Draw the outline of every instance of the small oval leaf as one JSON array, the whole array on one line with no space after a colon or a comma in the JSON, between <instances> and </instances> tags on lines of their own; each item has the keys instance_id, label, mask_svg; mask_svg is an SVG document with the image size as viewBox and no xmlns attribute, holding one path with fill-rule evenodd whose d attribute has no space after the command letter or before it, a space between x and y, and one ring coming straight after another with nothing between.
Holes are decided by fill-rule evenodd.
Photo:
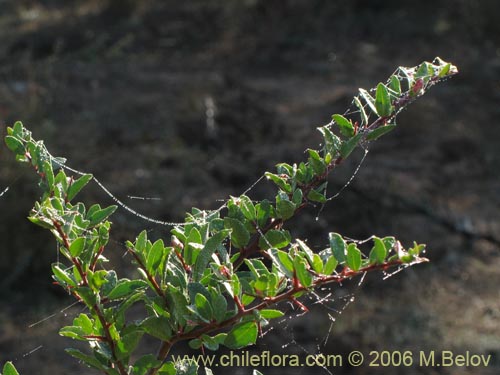
<instances>
[{"instance_id":1,"label":"small oval leaf","mask_svg":"<svg viewBox=\"0 0 500 375\"><path fill-rule=\"evenodd\" d=\"M255 343L257 338L258 332L258 328L256 322L243 322L235 325L227 335L224 341L225 346L231 349L239 349Z\"/></svg>"},{"instance_id":2,"label":"small oval leaf","mask_svg":"<svg viewBox=\"0 0 500 375\"><path fill-rule=\"evenodd\" d=\"M346 261L349 268L354 271L358 271L360 269L361 263L361 253L354 243L352 243L348 245L347 250L347 257Z\"/></svg>"}]
</instances>

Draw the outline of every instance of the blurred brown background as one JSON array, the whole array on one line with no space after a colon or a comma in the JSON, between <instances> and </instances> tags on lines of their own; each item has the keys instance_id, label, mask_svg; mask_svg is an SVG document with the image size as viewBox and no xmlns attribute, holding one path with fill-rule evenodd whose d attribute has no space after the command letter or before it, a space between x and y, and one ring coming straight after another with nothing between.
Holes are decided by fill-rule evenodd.
<instances>
[{"instance_id":1,"label":"blurred brown background","mask_svg":"<svg viewBox=\"0 0 500 375\"><path fill-rule=\"evenodd\" d=\"M322 352L326 354L376 350L450 351L492 355L489 368L387 368L377 372L368 367L331 369L334 374L496 374L500 369L500 216L500 181L498 177L500 126L500 39L500 2L468 0L399 1L387 0L319 1L278 0L202 1L145 0L5 1L0 1L0 120L3 128L20 119L56 155L67 156L72 167L94 173L113 193L136 210L161 220L178 221L189 207L216 208L226 196L239 194L279 161L302 161L304 148L318 146L316 127L328 121L332 113L342 113L359 87L369 88L386 79L398 65L412 66L438 56L459 66L460 75L438 86L399 116L399 129L372 145L367 159L352 185L314 220L317 211L311 210L294 223L296 236L322 247L330 230L361 239L372 235L397 235L407 246L414 240L428 244L429 264L420 265L382 281L383 274L369 275L361 288L347 286L356 299L339 314L320 304L309 314L277 327L267 335L258 349L282 353ZM78 306L33 327L28 326L66 307L73 301L50 284L50 264L56 260L55 241L25 219L39 193L32 172L17 165L3 143L0 147L0 191L10 188L0 199L0 362L13 358L23 374L92 374L62 352L74 343L59 337L56 330L79 312ZM114 261L125 264L121 242L133 238L145 226L154 236L168 235L168 228L151 224L120 210L114 217ZM360 152L330 179L330 192L336 192L350 176L361 158ZM264 374L293 374L328 373L320 369L263 369ZM88 202L111 202L95 185L81 196ZM249 194L262 197L269 190L261 183ZM336 291L337 308L343 308L342 291ZM251 368L231 369L232 373L251 374ZM155 197L160 200L133 200L127 196Z\"/></svg>"}]
</instances>

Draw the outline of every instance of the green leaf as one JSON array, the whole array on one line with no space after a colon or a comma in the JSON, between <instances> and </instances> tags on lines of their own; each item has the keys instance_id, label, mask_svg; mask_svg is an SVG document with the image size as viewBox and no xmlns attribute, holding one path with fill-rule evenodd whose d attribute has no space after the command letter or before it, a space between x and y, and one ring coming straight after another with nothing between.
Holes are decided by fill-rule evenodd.
<instances>
[{"instance_id":1,"label":"green leaf","mask_svg":"<svg viewBox=\"0 0 500 375\"><path fill-rule=\"evenodd\" d=\"M260 311L260 316L265 319L272 319L281 317L285 315L282 311L271 309L264 309Z\"/></svg>"},{"instance_id":2,"label":"green leaf","mask_svg":"<svg viewBox=\"0 0 500 375\"><path fill-rule=\"evenodd\" d=\"M147 232L148 231L144 230L137 236L135 243L135 245L134 247L137 252L141 254L145 252L147 241Z\"/></svg>"},{"instance_id":3,"label":"green leaf","mask_svg":"<svg viewBox=\"0 0 500 375\"><path fill-rule=\"evenodd\" d=\"M259 259L245 259L245 263L246 263L249 269L255 278L259 278L261 276L266 276L266 277L270 275L270 273L268 269L264 263Z\"/></svg>"},{"instance_id":4,"label":"green leaf","mask_svg":"<svg viewBox=\"0 0 500 375\"><path fill-rule=\"evenodd\" d=\"M78 257L83 250L85 246L85 237L77 237L71 244L69 250L72 257Z\"/></svg>"},{"instance_id":5,"label":"green leaf","mask_svg":"<svg viewBox=\"0 0 500 375\"><path fill-rule=\"evenodd\" d=\"M282 199L281 199L276 202L276 209L278 217L284 219L282 220L286 220L290 218L294 215L296 207L294 203L288 200Z\"/></svg>"},{"instance_id":6,"label":"green leaf","mask_svg":"<svg viewBox=\"0 0 500 375\"><path fill-rule=\"evenodd\" d=\"M347 250L347 257L346 261L349 268L354 271L358 271L360 269L361 263L361 253L354 243L352 243L348 245Z\"/></svg>"},{"instance_id":7,"label":"green leaf","mask_svg":"<svg viewBox=\"0 0 500 375\"><path fill-rule=\"evenodd\" d=\"M379 238L375 237L373 241L374 241L374 245L369 255L369 259L371 264L380 264L384 262L387 255L387 250L383 241Z\"/></svg>"},{"instance_id":8,"label":"green leaf","mask_svg":"<svg viewBox=\"0 0 500 375\"><path fill-rule=\"evenodd\" d=\"M196 309L199 314L206 322L210 322L213 316L213 311L209 301L207 299L203 294L199 293L195 295L195 303Z\"/></svg>"},{"instance_id":9,"label":"green leaf","mask_svg":"<svg viewBox=\"0 0 500 375\"><path fill-rule=\"evenodd\" d=\"M226 297L222 294L218 294L213 298L212 302L213 314L215 319L217 323L219 323L223 321L225 317L227 309L227 304Z\"/></svg>"},{"instance_id":10,"label":"green leaf","mask_svg":"<svg viewBox=\"0 0 500 375\"><path fill-rule=\"evenodd\" d=\"M61 192L62 191L67 191L67 187L68 181L67 177L63 169L61 169L57 174L55 177L54 182L55 185L60 185ZM88 216L92 210L98 208L100 208L100 206L96 204L96 205L91 206L87 213Z\"/></svg>"},{"instance_id":11,"label":"green leaf","mask_svg":"<svg viewBox=\"0 0 500 375\"><path fill-rule=\"evenodd\" d=\"M193 227L189 232L189 234L185 242L186 242L186 244L192 243L201 244L203 243L202 238L202 237L199 230L195 227Z\"/></svg>"},{"instance_id":12,"label":"green leaf","mask_svg":"<svg viewBox=\"0 0 500 375\"><path fill-rule=\"evenodd\" d=\"M346 251L347 247L345 242L341 235L337 233L330 233L329 236L330 247L334 256L338 261L340 263L344 263L346 260Z\"/></svg>"},{"instance_id":13,"label":"green leaf","mask_svg":"<svg viewBox=\"0 0 500 375\"><path fill-rule=\"evenodd\" d=\"M173 362L167 362L161 366L159 370L158 375L178 375L177 372L177 371Z\"/></svg>"},{"instance_id":14,"label":"green leaf","mask_svg":"<svg viewBox=\"0 0 500 375\"><path fill-rule=\"evenodd\" d=\"M279 263L283 266L282 272L286 274L290 277L292 276L293 270L293 261L289 253L279 250L275 250L273 255L277 255Z\"/></svg>"},{"instance_id":15,"label":"green leaf","mask_svg":"<svg viewBox=\"0 0 500 375\"><path fill-rule=\"evenodd\" d=\"M78 179L74 181L73 182L69 187L67 191L67 200L70 201L79 193L84 186L88 184L89 181L93 178L92 174L85 174Z\"/></svg>"},{"instance_id":16,"label":"green leaf","mask_svg":"<svg viewBox=\"0 0 500 375\"><path fill-rule=\"evenodd\" d=\"M329 257L324 266L323 271L322 273L326 275L330 275L333 273L339 262L338 261L334 256L330 256L332 257Z\"/></svg>"},{"instance_id":17,"label":"green leaf","mask_svg":"<svg viewBox=\"0 0 500 375\"><path fill-rule=\"evenodd\" d=\"M51 230L54 229L54 225L52 221L51 222L48 218L42 217L37 217L32 216L28 217L28 220L37 225L42 227L43 228Z\"/></svg>"},{"instance_id":18,"label":"green leaf","mask_svg":"<svg viewBox=\"0 0 500 375\"><path fill-rule=\"evenodd\" d=\"M290 243L291 238L289 232L285 230L269 230L264 236L259 239L259 247L264 250L271 248L275 248L279 249L285 247Z\"/></svg>"},{"instance_id":19,"label":"green leaf","mask_svg":"<svg viewBox=\"0 0 500 375\"><path fill-rule=\"evenodd\" d=\"M375 140L391 131L395 128L396 128L396 125L386 125L381 127L380 127L373 130L366 136L366 140L370 141Z\"/></svg>"},{"instance_id":20,"label":"green leaf","mask_svg":"<svg viewBox=\"0 0 500 375\"><path fill-rule=\"evenodd\" d=\"M244 215L238 203L237 198L231 197L231 199L227 202L227 206L228 212L227 216L231 218L238 219L242 221L246 220L245 219Z\"/></svg>"},{"instance_id":21,"label":"green leaf","mask_svg":"<svg viewBox=\"0 0 500 375\"><path fill-rule=\"evenodd\" d=\"M3 375L19 375L19 374L13 363L9 361L4 364L3 371Z\"/></svg>"},{"instance_id":22,"label":"green leaf","mask_svg":"<svg viewBox=\"0 0 500 375\"><path fill-rule=\"evenodd\" d=\"M29 140L26 144L26 148L31 158L31 165L38 168L38 164L40 160L40 156L41 148L39 143L32 140Z\"/></svg>"},{"instance_id":23,"label":"green leaf","mask_svg":"<svg viewBox=\"0 0 500 375\"><path fill-rule=\"evenodd\" d=\"M376 90L376 96L375 105L377 109L377 113L378 113L380 117L386 117L390 116L393 110L393 105L392 107L390 96L386 86L382 83L379 83Z\"/></svg>"},{"instance_id":24,"label":"green leaf","mask_svg":"<svg viewBox=\"0 0 500 375\"><path fill-rule=\"evenodd\" d=\"M76 358L86 364L86 365L99 370L103 370L105 368L104 367L98 359L93 356L91 356L87 355L76 349L71 348L67 348L66 350L65 348L66 354L67 353L73 357Z\"/></svg>"},{"instance_id":25,"label":"green leaf","mask_svg":"<svg viewBox=\"0 0 500 375\"><path fill-rule=\"evenodd\" d=\"M200 349L202 347L203 343L201 339L193 339L188 342L189 347L195 350Z\"/></svg>"},{"instance_id":26,"label":"green leaf","mask_svg":"<svg viewBox=\"0 0 500 375\"><path fill-rule=\"evenodd\" d=\"M139 326L149 335L164 341L168 341L172 336L172 328L171 330L169 319L163 316L156 317L154 316L150 316L142 321Z\"/></svg>"},{"instance_id":27,"label":"green leaf","mask_svg":"<svg viewBox=\"0 0 500 375\"><path fill-rule=\"evenodd\" d=\"M408 250L408 253L409 255L418 257L423 250L425 249L426 245L424 244L417 244L415 241L412 248Z\"/></svg>"},{"instance_id":28,"label":"green leaf","mask_svg":"<svg viewBox=\"0 0 500 375\"><path fill-rule=\"evenodd\" d=\"M90 226L94 226L108 218L111 215L116 211L117 207L116 205L112 205L100 210L98 210L91 215L89 216L90 211L88 214L90 223Z\"/></svg>"},{"instance_id":29,"label":"green leaf","mask_svg":"<svg viewBox=\"0 0 500 375\"><path fill-rule=\"evenodd\" d=\"M95 292L89 287L81 286L79 286L73 289L75 293L79 296L86 305L90 308L97 302L97 296Z\"/></svg>"},{"instance_id":30,"label":"green leaf","mask_svg":"<svg viewBox=\"0 0 500 375\"><path fill-rule=\"evenodd\" d=\"M178 324L182 325L182 326L186 324L186 317L189 313L188 307L188 302L185 295L181 291L181 287L175 287L169 284L165 294L169 305L171 307L170 311L175 319L177 321L172 324Z\"/></svg>"},{"instance_id":31,"label":"green leaf","mask_svg":"<svg viewBox=\"0 0 500 375\"><path fill-rule=\"evenodd\" d=\"M222 343L224 342L225 336L222 338L221 342L218 341L217 338L213 337L211 337L205 334L201 336L201 340L204 347L210 350L214 351L219 349L220 343Z\"/></svg>"},{"instance_id":32,"label":"green leaf","mask_svg":"<svg viewBox=\"0 0 500 375\"><path fill-rule=\"evenodd\" d=\"M293 170L294 168L290 165L286 163L280 163L276 165L278 175L279 174L285 174L288 176L293 176Z\"/></svg>"},{"instance_id":33,"label":"green leaf","mask_svg":"<svg viewBox=\"0 0 500 375\"><path fill-rule=\"evenodd\" d=\"M362 133L358 133L358 134L351 138L347 140L342 144L341 151L341 158L346 159L356 147L361 139L363 135Z\"/></svg>"},{"instance_id":34,"label":"green leaf","mask_svg":"<svg viewBox=\"0 0 500 375\"><path fill-rule=\"evenodd\" d=\"M292 197L292 201L296 206L297 207L302 203L303 199L303 194L301 189L299 188L295 190Z\"/></svg>"},{"instance_id":35,"label":"green leaf","mask_svg":"<svg viewBox=\"0 0 500 375\"><path fill-rule=\"evenodd\" d=\"M364 89L360 88L359 91L362 98L363 98L375 115L379 115L377 111L377 109L375 105L375 101L371 95Z\"/></svg>"},{"instance_id":36,"label":"green leaf","mask_svg":"<svg viewBox=\"0 0 500 375\"><path fill-rule=\"evenodd\" d=\"M313 278L307 267L305 259L297 255L294 259L294 267L296 275L301 284L302 285L307 288L311 286L313 281Z\"/></svg>"},{"instance_id":37,"label":"green leaf","mask_svg":"<svg viewBox=\"0 0 500 375\"><path fill-rule=\"evenodd\" d=\"M62 327L59 332L59 335L76 340L86 341L86 338L82 337L86 334L78 327L72 326L65 326L67 327Z\"/></svg>"},{"instance_id":38,"label":"green leaf","mask_svg":"<svg viewBox=\"0 0 500 375\"><path fill-rule=\"evenodd\" d=\"M201 294L207 298L207 299L211 299L210 293L206 287L201 283L197 282L192 282L188 284L187 289L188 287L188 292L189 300L194 303L196 295Z\"/></svg>"},{"instance_id":39,"label":"green leaf","mask_svg":"<svg viewBox=\"0 0 500 375\"><path fill-rule=\"evenodd\" d=\"M241 248L247 245L250 239L250 234L243 223L239 220L228 217L224 217L224 225L226 229L231 229L231 242L233 246L237 248Z\"/></svg>"},{"instance_id":40,"label":"green leaf","mask_svg":"<svg viewBox=\"0 0 500 375\"><path fill-rule=\"evenodd\" d=\"M143 356L136 361L133 366L133 374L136 375L146 375L149 369L155 368L161 365L161 361L160 361L152 354L148 354Z\"/></svg>"},{"instance_id":41,"label":"green leaf","mask_svg":"<svg viewBox=\"0 0 500 375\"><path fill-rule=\"evenodd\" d=\"M108 282L107 278L107 271L103 270L99 270L93 273L90 270L88 273L89 284L92 288L95 291L99 291L102 286L106 283Z\"/></svg>"},{"instance_id":42,"label":"green leaf","mask_svg":"<svg viewBox=\"0 0 500 375\"><path fill-rule=\"evenodd\" d=\"M313 252L305 242L299 239L296 240L296 241L299 246L300 249L305 256L307 260L311 266L313 264L313 260L314 254Z\"/></svg>"},{"instance_id":43,"label":"green leaf","mask_svg":"<svg viewBox=\"0 0 500 375\"><path fill-rule=\"evenodd\" d=\"M53 170L52 165L49 161L45 160L43 163L43 172L45 176L45 179L50 190L53 190L54 183L54 179L55 179Z\"/></svg>"},{"instance_id":44,"label":"green leaf","mask_svg":"<svg viewBox=\"0 0 500 375\"><path fill-rule=\"evenodd\" d=\"M313 148L308 148L307 151L309 153L309 157L312 159L319 161L322 160L320 154L319 155L318 151L311 149Z\"/></svg>"},{"instance_id":45,"label":"green leaf","mask_svg":"<svg viewBox=\"0 0 500 375\"><path fill-rule=\"evenodd\" d=\"M76 286L76 283L74 279L64 270L60 267L58 263L56 263L52 265L52 271L54 275L56 280L59 282L63 282L63 283L68 285L69 286Z\"/></svg>"},{"instance_id":46,"label":"green leaf","mask_svg":"<svg viewBox=\"0 0 500 375\"><path fill-rule=\"evenodd\" d=\"M314 271L318 273L318 274L322 273L323 269L323 263L322 259L319 254L314 253L313 258L311 265L313 267Z\"/></svg>"},{"instance_id":47,"label":"green leaf","mask_svg":"<svg viewBox=\"0 0 500 375\"><path fill-rule=\"evenodd\" d=\"M447 76L450 71L451 65L450 63L447 63L443 66L442 66L440 71L438 75L439 78L443 78L443 77Z\"/></svg>"},{"instance_id":48,"label":"green leaf","mask_svg":"<svg viewBox=\"0 0 500 375\"><path fill-rule=\"evenodd\" d=\"M291 192L291 185L287 183L287 179L285 178L269 172L266 172L265 175L266 178L271 180L279 187L286 192L289 193Z\"/></svg>"},{"instance_id":49,"label":"green leaf","mask_svg":"<svg viewBox=\"0 0 500 375\"><path fill-rule=\"evenodd\" d=\"M317 150L312 149L308 149L309 157L309 163L312 167L316 175L320 175L324 173L326 169L326 164L324 160L322 159Z\"/></svg>"},{"instance_id":50,"label":"green leaf","mask_svg":"<svg viewBox=\"0 0 500 375\"><path fill-rule=\"evenodd\" d=\"M23 125L21 121L16 121L13 126L13 128L8 128L8 134L11 135L22 138L24 138L24 134L26 130ZM9 130L12 129L12 131Z\"/></svg>"},{"instance_id":51,"label":"green leaf","mask_svg":"<svg viewBox=\"0 0 500 375\"><path fill-rule=\"evenodd\" d=\"M330 153L331 156L334 157L340 152L341 145L342 143L339 137L338 137L326 126L322 126L324 127L319 127L318 129L322 134L324 138L325 142L325 148L327 153Z\"/></svg>"},{"instance_id":52,"label":"green leaf","mask_svg":"<svg viewBox=\"0 0 500 375\"><path fill-rule=\"evenodd\" d=\"M155 242L149 250L146 260L146 267L149 273L155 276L158 272L159 267L164 258L165 253L165 249L164 245L163 240L160 239Z\"/></svg>"},{"instance_id":53,"label":"green leaf","mask_svg":"<svg viewBox=\"0 0 500 375\"><path fill-rule=\"evenodd\" d=\"M325 203L327 202L327 198L325 197L324 193L320 193L317 191L313 189L308 192L307 197L309 201L317 202L321 203Z\"/></svg>"},{"instance_id":54,"label":"green leaf","mask_svg":"<svg viewBox=\"0 0 500 375\"><path fill-rule=\"evenodd\" d=\"M230 230L226 230L218 232L208 239L203 248L200 252L197 258L193 271L193 281L199 281L211 258L213 254L222 243L226 237L230 234Z\"/></svg>"},{"instance_id":55,"label":"green leaf","mask_svg":"<svg viewBox=\"0 0 500 375\"><path fill-rule=\"evenodd\" d=\"M12 151L17 154L24 154L25 152L25 148L22 142L17 138L9 135L5 137L5 142L8 148Z\"/></svg>"},{"instance_id":56,"label":"green leaf","mask_svg":"<svg viewBox=\"0 0 500 375\"><path fill-rule=\"evenodd\" d=\"M400 80L394 75L393 74L390 78L389 88L393 91L395 97L401 95L401 87Z\"/></svg>"},{"instance_id":57,"label":"green leaf","mask_svg":"<svg viewBox=\"0 0 500 375\"><path fill-rule=\"evenodd\" d=\"M81 313L80 315L73 320L73 325L77 327L81 328L83 333L89 335L87 334L92 334L94 330L94 324L93 320L91 320L87 314Z\"/></svg>"},{"instance_id":58,"label":"green leaf","mask_svg":"<svg viewBox=\"0 0 500 375\"><path fill-rule=\"evenodd\" d=\"M262 275L264 276L261 276L256 280L250 283L253 287L258 293L260 295L264 294L262 295L268 296L271 291L270 281L268 276Z\"/></svg>"},{"instance_id":59,"label":"green leaf","mask_svg":"<svg viewBox=\"0 0 500 375\"><path fill-rule=\"evenodd\" d=\"M351 121L339 114L334 114L333 116L332 114L332 119L336 122L339 127L341 133L345 136L351 138L354 134L354 127Z\"/></svg>"},{"instance_id":60,"label":"green leaf","mask_svg":"<svg viewBox=\"0 0 500 375\"><path fill-rule=\"evenodd\" d=\"M225 346L231 349L240 349L247 346L255 343L257 338L258 332L258 328L255 322L249 321L251 322L246 322L240 323L234 326L225 338L224 343Z\"/></svg>"},{"instance_id":61,"label":"green leaf","mask_svg":"<svg viewBox=\"0 0 500 375\"><path fill-rule=\"evenodd\" d=\"M359 98L360 97L355 96L354 98L354 102L356 106L359 109L362 122L362 125L367 125L368 123L368 117L364 108Z\"/></svg>"},{"instance_id":62,"label":"green leaf","mask_svg":"<svg viewBox=\"0 0 500 375\"><path fill-rule=\"evenodd\" d=\"M389 237L384 237L382 240L388 253L390 252L390 251L394 246L396 242L396 241L395 237L391 236L387 236Z\"/></svg>"},{"instance_id":63,"label":"green leaf","mask_svg":"<svg viewBox=\"0 0 500 375\"><path fill-rule=\"evenodd\" d=\"M224 223L223 219L219 218L213 218L210 222L209 227L209 231L210 233L214 233L220 231L224 229Z\"/></svg>"},{"instance_id":64,"label":"green leaf","mask_svg":"<svg viewBox=\"0 0 500 375\"><path fill-rule=\"evenodd\" d=\"M51 157L52 165L53 169L56 170L60 168L66 163L66 159L62 157Z\"/></svg>"},{"instance_id":65,"label":"green leaf","mask_svg":"<svg viewBox=\"0 0 500 375\"><path fill-rule=\"evenodd\" d=\"M419 65L415 74L415 80L417 80L420 78L424 79L426 82L430 77L432 74L433 76L433 68L431 64L427 62L424 62Z\"/></svg>"},{"instance_id":66,"label":"green leaf","mask_svg":"<svg viewBox=\"0 0 500 375\"><path fill-rule=\"evenodd\" d=\"M143 280L135 280L121 279L117 284L111 291L107 296L111 300L123 299L128 297L136 291L140 289L144 289L148 287L148 283Z\"/></svg>"},{"instance_id":67,"label":"green leaf","mask_svg":"<svg viewBox=\"0 0 500 375\"><path fill-rule=\"evenodd\" d=\"M256 212L255 207L253 203L249 197L245 195L241 195L239 198L240 206L242 212L246 219L252 221L256 219Z\"/></svg>"},{"instance_id":68,"label":"green leaf","mask_svg":"<svg viewBox=\"0 0 500 375\"><path fill-rule=\"evenodd\" d=\"M115 270L111 270L106 273L105 278L105 282L103 285L101 289L101 293L106 296L107 296L116 285L118 280L117 281L117 276Z\"/></svg>"},{"instance_id":69,"label":"green leaf","mask_svg":"<svg viewBox=\"0 0 500 375\"><path fill-rule=\"evenodd\" d=\"M266 199L256 205L256 209L258 226L260 227L264 227L272 212L271 203Z\"/></svg>"}]
</instances>

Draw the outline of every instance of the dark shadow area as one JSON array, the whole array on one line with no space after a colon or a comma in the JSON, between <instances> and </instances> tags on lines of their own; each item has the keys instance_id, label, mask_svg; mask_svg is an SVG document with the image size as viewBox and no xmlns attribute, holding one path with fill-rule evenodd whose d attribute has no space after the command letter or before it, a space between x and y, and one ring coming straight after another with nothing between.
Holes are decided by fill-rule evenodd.
<instances>
[{"instance_id":1,"label":"dark shadow area","mask_svg":"<svg viewBox=\"0 0 500 375\"><path fill-rule=\"evenodd\" d=\"M371 146L369 155L352 184L320 213L312 208L292 223L295 237L307 238L316 250L326 245L328 231L339 232L353 238L394 235L410 246L413 240L427 244L429 262L384 279L382 274L368 275L361 288L356 281L332 292L336 302L315 305L309 314L276 325L252 352L347 354L353 350L413 351L416 359L420 352L440 351L492 355L489 367L351 367L328 368L334 374L496 374L500 369L500 215L499 143L500 87L500 2L492 0L414 1L243 0L239 1L110 0L38 1L0 1L0 121L3 129L19 119L57 155L66 156L71 167L92 173L119 198L139 212L162 221L179 221L190 207L217 208L227 196L240 194L276 163L303 161L305 149L319 144L316 127L328 122L332 113L343 113L360 87L369 88L386 79L398 65L411 66L438 56L457 65L461 74L433 89L398 117L399 128ZM57 331L80 311L78 306L59 312L74 301L50 283L50 264L57 259L54 239L25 219L39 193L32 171L19 167L3 143L0 147L0 224L0 361L14 360L23 374L93 374L64 353L64 348L79 345L58 336ZM155 236L168 236L169 227L149 223L120 209L113 218L112 258L124 272L132 272L122 244L146 227ZM333 195L348 181L361 157L361 151L330 178L329 189ZM322 368L260 368L264 374L328 374ZM85 202L112 203L95 184L81 195ZM252 368L213 369L215 374L251 374ZM248 194L261 198L273 190L262 182ZM150 197L154 200L137 200L129 196Z\"/></svg>"}]
</instances>

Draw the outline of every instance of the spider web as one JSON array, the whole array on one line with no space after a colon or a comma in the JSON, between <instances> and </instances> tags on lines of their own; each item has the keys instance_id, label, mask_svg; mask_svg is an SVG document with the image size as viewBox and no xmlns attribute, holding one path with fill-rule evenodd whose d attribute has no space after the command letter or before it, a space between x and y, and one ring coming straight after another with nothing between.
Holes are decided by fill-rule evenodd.
<instances>
[{"instance_id":1,"label":"spider web","mask_svg":"<svg viewBox=\"0 0 500 375\"><path fill-rule=\"evenodd\" d=\"M315 345L315 353L310 348L303 345L295 337L294 331L295 327L292 323L297 318L305 314L305 311L298 311L291 306L287 308L288 312L287 317L276 322L263 331L263 336L278 328L282 337L286 331L287 343L282 346L282 350L292 345L299 349L303 354L309 354L321 353L321 342L327 342L335 320L335 315L340 315L354 299L354 294L336 297L332 287L324 287L306 297L310 305L320 305L325 308L329 317L330 326L325 336ZM126 213L155 225L147 230L149 232L160 230L165 227L182 226L189 223L164 221L147 215L132 208L117 196L98 179L94 176L92 180L104 193ZM44 324L53 320L63 321L68 323L86 309L76 301L61 308L56 308L54 312L28 324L27 328L31 330L40 328ZM43 345L36 345L17 354L13 353L9 358L14 361L24 359L29 356L36 355L47 348ZM366 148L363 157L356 166L348 180L329 200L337 198L354 179L362 164L368 152ZM52 160L66 170L80 176L88 174L88 173L60 163L54 158ZM149 197L128 195L127 198L131 200L152 201L162 200L162 197ZM127 253L126 243L113 237L113 232L110 232L110 241L124 250L124 257ZM264 173L241 194L248 194L260 183L265 179ZM14 183L14 181L1 191L0 198L7 199L8 193ZM227 205L227 199L214 211L222 211ZM56 252L57 262L59 262L59 249ZM325 367L325 372L331 374L330 370ZM262 234L261 229L256 229ZM59 247L57 240L55 245ZM81 228L84 232L88 230ZM61 221L65 220L60 216ZM323 210L322 206L319 212ZM267 240L265 236L262 237Z\"/></svg>"},{"instance_id":2,"label":"spider web","mask_svg":"<svg viewBox=\"0 0 500 375\"><path fill-rule=\"evenodd\" d=\"M288 303L287 314L264 329L262 336L266 336L271 332L279 330L280 336L287 335L287 342L281 345L281 349L288 349L292 346L304 355L322 354L333 333L333 328L337 318L355 301L357 292L365 280L366 272L359 279L352 292L346 293L338 293L345 288L341 285L324 286L304 297L308 300L307 306L321 306L328 316L328 330L323 330L324 334L315 333L316 337L313 344L306 344L300 339L296 338L296 332L297 318L307 313ZM149 216L131 207L109 189L100 180L93 176L92 181L122 210L128 214L156 226L148 229L149 232L166 227L185 226L188 222L175 222L163 220ZM28 329L34 329L53 319L70 319L81 313L86 308L74 308L80 304L76 301L61 308L28 325ZM352 172L343 185L334 193L327 197L327 203L339 197L346 188L353 182L369 152L368 143L362 143L361 147L364 152L360 160L356 163ZM207 124L213 130L216 126L216 120L213 101L206 101L207 111L206 110ZM35 354L44 349L44 345L38 345L12 357L12 360L22 359ZM62 163L54 157L53 162L62 168L76 175L82 176L88 173ZM162 201L161 197L128 195L125 197L131 200L148 201ZM352 101L350 108L344 112L344 116L361 116L361 111ZM265 179L265 175L263 174L242 193L246 195ZM390 273L383 271L383 279L385 280L407 267L402 265ZM6 199L10 189L17 179L0 191L0 198ZM114 238L110 233L110 241L123 248L127 254L125 243ZM392 74L400 78L404 78L406 74L399 69ZM326 367L315 367L313 372L321 368L324 373L332 374L331 370ZM227 206L228 200L224 200L220 206L214 212L221 211ZM300 367L297 373L303 373L310 372L313 368ZM363 240L348 239L360 244L370 241L373 237ZM317 220L324 209L324 204L318 209ZM332 129L335 124L333 120L326 125ZM59 263L59 251L57 251L57 260ZM261 229L256 229L262 235ZM406 87L406 92L410 89ZM266 236L261 236L266 240Z\"/></svg>"}]
</instances>

